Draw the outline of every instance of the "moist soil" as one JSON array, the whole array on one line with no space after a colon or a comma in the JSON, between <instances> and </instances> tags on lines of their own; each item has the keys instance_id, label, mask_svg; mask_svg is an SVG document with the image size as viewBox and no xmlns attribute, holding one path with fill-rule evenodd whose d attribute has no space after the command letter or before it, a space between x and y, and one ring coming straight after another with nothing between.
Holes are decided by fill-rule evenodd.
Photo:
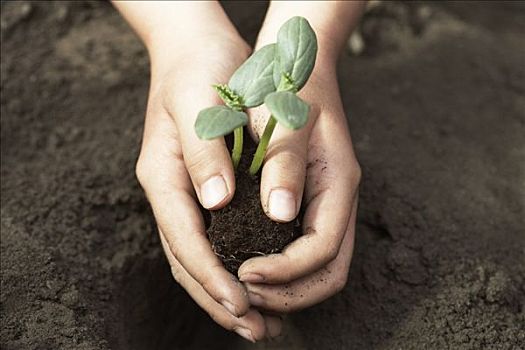
<instances>
[{"instance_id":1,"label":"moist soil","mask_svg":"<svg viewBox=\"0 0 525 350\"><path fill-rule=\"evenodd\" d=\"M133 175L139 149L149 81L149 62L142 44L110 5L102 2L18 2L1 2L1 249L0 348L5 349L472 349L522 349L525 342L525 90L524 2L375 2L360 26L364 47L359 56L346 51L341 58L338 78L355 148L363 171L354 253L347 288L329 300L286 318L284 335L272 342L253 345L215 325L173 280L161 248L149 206ZM223 4L244 37L253 44L267 5L263 2L228 2Z\"/></svg>"},{"instance_id":2,"label":"moist soil","mask_svg":"<svg viewBox=\"0 0 525 350\"><path fill-rule=\"evenodd\" d=\"M244 142L243 154L236 173L236 190L232 201L223 209L209 212L210 222L207 232L213 250L222 260L227 270L237 276L237 272L241 264L246 260L253 257L267 255L279 252L301 234L301 227L298 219L288 223L277 223L268 218L261 205L260 190L260 176L250 176L248 170L257 146L249 136ZM246 129L244 135L250 135Z\"/></svg>"}]
</instances>

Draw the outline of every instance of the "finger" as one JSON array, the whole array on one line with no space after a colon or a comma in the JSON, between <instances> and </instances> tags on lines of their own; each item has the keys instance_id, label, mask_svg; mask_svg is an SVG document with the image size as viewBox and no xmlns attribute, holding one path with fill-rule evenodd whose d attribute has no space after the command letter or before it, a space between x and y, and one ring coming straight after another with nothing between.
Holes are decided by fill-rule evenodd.
<instances>
[{"instance_id":1,"label":"finger","mask_svg":"<svg viewBox=\"0 0 525 350\"><path fill-rule=\"evenodd\" d=\"M161 242L169 262L173 276L178 283L185 289L201 308L207 312L214 321L226 329L234 331L241 336L246 339L253 342L263 339L267 334L268 322L271 323L271 329L274 333L277 326L273 320L268 320L257 311L251 308L243 317L235 317L223 306L215 301L198 282L194 279L190 275L172 254L168 243L160 231Z\"/></svg>"},{"instance_id":2,"label":"finger","mask_svg":"<svg viewBox=\"0 0 525 350\"><path fill-rule=\"evenodd\" d=\"M268 310L281 313L287 313L300 310L316 304L328 298L342 290L346 284L350 264L354 245L356 212L357 203L355 203L351 218L342 243L340 251L336 259L321 269L310 275L287 284L281 285L258 284L246 283L251 304L264 310Z\"/></svg>"},{"instance_id":3,"label":"finger","mask_svg":"<svg viewBox=\"0 0 525 350\"><path fill-rule=\"evenodd\" d=\"M147 124L148 140L143 146L137 169L141 183L151 204L157 222L162 231L172 253L194 279L201 284L210 296L223 305L234 315L238 316L247 313L249 305L244 288L235 277L225 270L221 262L213 252L206 236L202 216L193 196L193 189L181 157L181 147L171 133L174 128L173 121L169 118L159 118L155 123Z\"/></svg>"},{"instance_id":4,"label":"finger","mask_svg":"<svg viewBox=\"0 0 525 350\"><path fill-rule=\"evenodd\" d=\"M182 148L184 162L199 200L203 207L207 209L218 209L225 206L232 198L235 190L235 182L233 166L230 154L222 137L211 140L203 140L199 139L194 129L195 121L200 110L221 103L216 94L209 83L204 89L200 84L198 92L192 86L183 90L184 96L178 95L176 101L187 101L183 103L176 103L172 95L167 97L165 106L169 113L176 123Z\"/></svg>"},{"instance_id":5,"label":"finger","mask_svg":"<svg viewBox=\"0 0 525 350\"><path fill-rule=\"evenodd\" d=\"M199 210L196 206L194 200L190 195L182 193L165 194L166 199L153 204L155 216L172 253L198 283L218 302L225 306L235 316L243 315L248 309L249 305L246 299L244 289L235 276L226 271L222 263L213 252L210 244L205 234L205 230Z\"/></svg>"},{"instance_id":6,"label":"finger","mask_svg":"<svg viewBox=\"0 0 525 350\"><path fill-rule=\"evenodd\" d=\"M347 227L360 175L360 170L353 154L350 137L346 127L346 122L343 118L320 115L312 132L311 144L320 146L309 146L309 154L305 200L306 209L303 221L303 235L284 249L282 253L249 259L239 269L239 280L246 282L285 283L309 274L321 268L337 256L341 242Z\"/></svg>"},{"instance_id":7,"label":"finger","mask_svg":"<svg viewBox=\"0 0 525 350\"><path fill-rule=\"evenodd\" d=\"M266 214L273 220L279 222L288 222L294 219L297 215L299 211L303 194L306 172L308 141L310 137L312 126L315 121L315 113L311 112L309 120L306 126L298 130L294 130L288 129L279 124L276 127L270 141L265 158L265 162L261 174L261 185L260 189L261 203Z\"/></svg>"}]
</instances>

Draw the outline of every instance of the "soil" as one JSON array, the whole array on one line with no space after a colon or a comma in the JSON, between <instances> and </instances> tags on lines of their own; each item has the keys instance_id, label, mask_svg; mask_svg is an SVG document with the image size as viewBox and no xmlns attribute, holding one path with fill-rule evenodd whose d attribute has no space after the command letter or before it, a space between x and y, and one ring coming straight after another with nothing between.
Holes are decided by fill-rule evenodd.
<instances>
[{"instance_id":1,"label":"soil","mask_svg":"<svg viewBox=\"0 0 525 350\"><path fill-rule=\"evenodd\" d=\"M215 325L173 280L163 255L148 205L134 177L134 166L139 150L148 84L148 58L142 45L110 5L102 2L16 2L1 3L1 254L1 349L510 349L522 349L525 342L525 52L523 19L524 2L377 3L365 17L360 29L366 46L358 57L347 52L341 57L339 80L354 143L363 172L354 256L346 289L328 301L287 318L284 336L273 342L253 345ZM243 35L252 43L265 12L265 2L229 2L224 5Z\"/></svg>"},{"instance_id":2,"label":"soil","mask_svg":"<svg viewBox=\"0 0 525 350\"><path fill-rule=\"evenodd\" d=\"M251 176L248 171L252 159L256 149L256 143L248 136L244 142L243 154L236 173L236 191L233 199L225 208L205 214L210 216L207 232L213 250L222 260L226 268L236 276L240 266L244 261L256 256L278 253L301 234L301 227L299 218L289 223L277 223L269 219L261 206L260 191L260 176ZM246 129L244 135L250 135Z\"/></svg>"}]
</instances>

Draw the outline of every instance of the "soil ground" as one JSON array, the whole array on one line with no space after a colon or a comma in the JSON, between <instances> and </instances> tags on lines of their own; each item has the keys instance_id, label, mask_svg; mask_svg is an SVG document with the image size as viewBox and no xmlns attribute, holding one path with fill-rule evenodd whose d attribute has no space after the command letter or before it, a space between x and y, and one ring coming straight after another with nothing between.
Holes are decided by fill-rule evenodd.
<instances>
[{"instance_id":1,"label":"soil ground","mask_svg":"<svg viewBox=\"0 0 525 350\"><path fill-rule=\"evenodd\" d=\"M341 58L340 75L341 89L363 175L355 253L347 286L343 292L319 305L288 317L285 335L271 343L252 345L216 326L173 281L154 228L148 206L132 171L139 149L148 84L148 59L142 44L107 2L21 2L1 4L1 349L395 349L521 349L525 343L525 38L524 2L384 3L369 11L361 27L366 47L359 57L347 53ZM266 7L264 3L226 3L226 7L243 34L252 43Z\"/></svg>"}]
</instances>

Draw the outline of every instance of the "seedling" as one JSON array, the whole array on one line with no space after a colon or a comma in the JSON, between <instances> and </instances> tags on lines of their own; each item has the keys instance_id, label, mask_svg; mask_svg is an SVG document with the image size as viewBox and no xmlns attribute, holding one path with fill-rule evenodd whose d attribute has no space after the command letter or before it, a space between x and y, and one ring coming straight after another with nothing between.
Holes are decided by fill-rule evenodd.
<instances>
[{"instance_id":1,"label":"seedling","mask_svg":"<svg viewBox=\"0 0 525 350\"><path fill-rule=\"evenodd\" d=\"M271 114L257 148L250 166L249 173L254 176L260 170L267 148L275 127L278 122L285 127L295 130L303 127L308 122L309 106L295 94L306 84L314 67L317 51L317 41L315 33L305 18L301 17L293 17L282 26L278 33L277 43L268 45L255 52L234 74L227 85L216 85L215 87L226 106L218 106L207 108L199 113L195 126L197 134L201 139L211 139L222 136L234 131L234 146L232 152L232 161L237 168L242 151L242 127L247 124L248 118L244 110L265 103Z\"/></svg>"},{"instance_id":2,"label":"seedling","mask_svg":"<svg viewBox=\"0 0 525 350\"><path fill-rule=\"evenodd\" d=\"M314 67L317 51L317 41L315 33L305 18L301 17L293 17L284 24L279 30L276 47L274 69L274 81L277 91L267 95L264 102L271 114L257 148L249 170L251 175L255 175L261 167L270 140L277 122L288 128L296 130L301 128L308 122L309 106L295 95L306 83Z\"/></svg>"},{"instance_id":3,"label":"seedling","mask_svg":"<svg viewBox=\"0 0 525 350\"><path fill-rule=\"evenodd\" d=\"M242 153L243 143L243 127L249 121L244 109L258 106L262 104L266 95L274 91L273 72L275 44L265 46L256 52L237 69L227 84L213 86L225 105L206 108L199 113L195 125L195 130L199 138L209 140L234 132L234 146L232 150L232 160L235 168L237 168Z\"/></svg>"}]
</instances>

